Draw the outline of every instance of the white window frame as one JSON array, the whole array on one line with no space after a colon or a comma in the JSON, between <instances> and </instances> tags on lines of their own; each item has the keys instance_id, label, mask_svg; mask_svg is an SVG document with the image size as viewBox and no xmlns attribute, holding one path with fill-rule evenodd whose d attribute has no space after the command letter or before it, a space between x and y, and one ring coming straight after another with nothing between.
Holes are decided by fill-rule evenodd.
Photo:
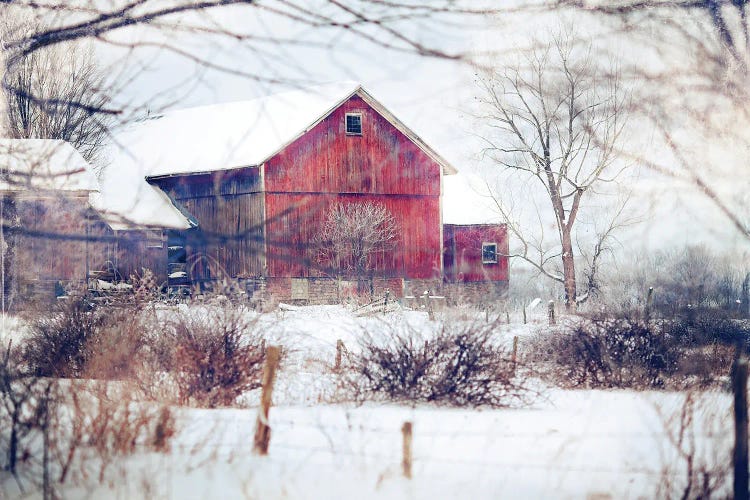
<instances>
[{"instance_id":1,"label":"white window frame","mask_svg":"<svg viewBox=\"0 0 750 500\"><path fill-rule=\"evenodd\" d=\"M353 136L361 136L362 134L363 116L362 112L346 112L345 115L345 129L346 135ZM353 117L355 116L359 118L359 126L360 132L350 132L348 125L348 119L351 115Z\"/></svg>"},{"instance_id":2,"label":"white window frame","mask_svg":"<svg viewBox=\"0 0 750 500\"><path fill-rule=\"evenodd\" d=\"M498 246L496 242L483 242L481 250L482 264L494 264L498 263ZM485 248L490 246L494 246L494 260L485 259Z\"/></svg>"},{"instance_id":3,"label":"white window frame","mask_svg":"<svg viewBox=\"0 0 750 500\"><path fill-rule=\"evenodd\" d=\"M148 229L146 232L146 248L151 249L164 249L164 234L162 230L155 230Z\"/></svg>"}]
</instances>

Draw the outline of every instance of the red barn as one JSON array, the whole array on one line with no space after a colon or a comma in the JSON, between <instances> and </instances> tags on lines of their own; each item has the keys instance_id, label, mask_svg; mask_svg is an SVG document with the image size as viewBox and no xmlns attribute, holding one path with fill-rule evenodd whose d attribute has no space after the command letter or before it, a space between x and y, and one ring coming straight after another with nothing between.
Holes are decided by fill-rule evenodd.
<instances>
[{"instance_id":1,"label":"red barn","mask_svg":"<svg viewBox=\"0 0 750 500\"><path fill-rule=\"evenodd\" d=\"M332 206L371 203L385 208L398 227L393 243L369 256L367 277L372 292L387 288L399 295L410 288L438 290L443 282L442 178L457 171L357 83L344 83L288 92L245 102L195 108L153 117L117 138L127 149L112 165L113 179L123 179L117 172L129 172L130 178L146 178L151 186L166 194L185 219L172 226L167 244L170 276L186 274L195 283L210 283L224 277L243 280L251 287L263 282L277 298L322 301L335 300L347 281L361 277L347 276L332 281L330 272L318 257L319 236ZM129 201L122 202L123 184L104 178L105 208L108 191L118 193L120 209L137 206L139 217L125 210L123 218L157 220L165 208L158 203L141 203L135 185L126 192L133 193ZM507 270L497 278L507 280Z\"/></svg>"},{"instance_id":2,"label":"red barn","mask_svg":"<svg viewBox=\"0 0 750 500\"><path fill-rule=\"evenodd\" d=\"M456 175L444 180L444 210L443 243L444 273L446 294L457 300L465 300L473 302L482 302L495 300L507 294L509 275L509 240L506 225L491 221L499 216L497 212L497 194L482 180L476 177Z\"/></svg>"}]
</instances>

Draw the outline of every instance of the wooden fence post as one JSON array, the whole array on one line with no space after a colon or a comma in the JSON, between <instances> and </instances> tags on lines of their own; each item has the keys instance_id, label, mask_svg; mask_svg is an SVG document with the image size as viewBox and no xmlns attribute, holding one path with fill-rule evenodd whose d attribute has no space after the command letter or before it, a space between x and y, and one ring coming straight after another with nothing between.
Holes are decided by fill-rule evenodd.
<instances>
[{"instance_id":1,"label":"wooden fence post","mask_svg":"<svg viewBox=\"0 0 750 500\"><path fill-rule=\"evenodd\" d=\"M280 357L280 348L277 346L269 346L266 353L266 359L263 372L262 385L261 402L256 423L256 429L254 439L254 452L260 455L267 455L270 441L271 430L268 421L270 408L272 400L272 394L276 371Z\"/></svg>"},{"instance_id":2,"label":"wooden fence post","mask_svg":"<svg viewBox=\"0 0 750 500\"><path fill-rule=\"evenodd\" d=\"M404 477L408 479L412 479L412 447L413 427L412 422L406 421L402 427L402 435L403 439L402 448L402 468Z\"/></svg>"},{"instance_id":3,"label":"wooden fence post","mask_svg":"<svg viewBox=\"0 0 750 500\"><path fill-rule=\"evenodd\" d=\"M43 443L43 457L42 461L43 475L42 487L43 500L50 500L54 499L51 485L49 465L50 438L49 434L50 418L49 400L50 396L50 387L48 386L41 402L42 407Z\"/></svg>"},{"instance_id":4,"label":"wooden fence post","mask_svg":"<svg viewBox=\"0 0 750 500\"><path fill-rule=\"evenodd\" d=\"M506 318L506 323L509 324L510 324L510 316L508 311L506 309L506 314L505 312Z\"/></svg>"},{"instance_id":5,"label":"wooden fence post","mask_svg":"<svg viewBox=\"0 0 750 500\"><path fill-rule=\"evenodd\" d=\"M518 341L518 336L514 336L513 340L512 361L512 366L513 374L515 375L517 361Z\"/></svg>"},{"instance_id":6,"label":"wooden fence post","mask_svg":"<svg viewBox=\"0 0 750 500\"><path fill-rule=\"evenodd\" d=\"M556 325L555 310L555 305L553 300L548 301L548 314L549 326L553 326Z\"/></svg>"},{"instance_id":7,"label":"wooden fence post","mask_svg":"<svg viewBox=\"0 0 750 500\"><path fill-rule=\"evenodd\" d=\"M523 315L523 324L527 324L527 316L526 307L524 306L522 307Z\"/></svg>"},{"instance_id":8,"label":"wooden fence post","mask_svg":"<svg viewBox=\"0 0 750 500\"><path fill-rule=\"evenodd\" d=\"M650 321L651 311L653 300L653 295L654 291L653 287L649 287L647 294L646 304L645 309L645 321L648 322Z\"/></svg>"},{"instance_id":9,"label":"wooden fence post","mask_svg":"<svg viewBox=\"0 0 750 500\"><path fill-rule=\"evenodd\" d=\"M386 310L388 305L390 293L390 290L388 289L385 290L384 303L384 311Z\"/></svg>"},{"instance_id":10,"label":"wooden fence post","mask_svg":"<svg viewBox=\"0 0 750 500\"><path fill-rule=\"evenodd\" d=\"M335 371L339 371L341 368L342 356L344 348L344 344L342 340L338 338L336 345L336 354L334 368Z\"/></svg>"},{"instance_id":11,"label":"wooden fence post","mask_svg":"<svg viewBox=\"0 0 750 500\"><path fill-rule=\"evenodd\" d=\"M738 352L735 360L733 372L734 409L735 431L735 441L733 457L734 474L733 489L735 500L748 500L749 489L748 478L748 418L747 395L748 362L740 352L742 346L738 345Z\"/></svg>"}]
</instances>

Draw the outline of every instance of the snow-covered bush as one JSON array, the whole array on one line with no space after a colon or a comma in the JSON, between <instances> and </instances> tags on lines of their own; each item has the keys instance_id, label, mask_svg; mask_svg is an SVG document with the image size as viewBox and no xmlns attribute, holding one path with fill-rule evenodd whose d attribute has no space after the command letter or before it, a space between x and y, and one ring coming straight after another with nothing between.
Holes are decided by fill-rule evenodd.
<instances>
[{"instance_id":1,"label":"snow-covered bush","mask_svg":"<svg viewBox=\"0 0 750 500\"><path fill-rule=\"evenodd\" d=\"M621 315L599 314L590 318L582 318L557 330L543 332L528 347L527 358L543 373L554 382L565 387L680 388L697 384L708 386L717 384L727 376L731 362L734 340L743 336L748 327L739 322L719 321L709 316L691 320L681 318L646 321L638 315Z\"/></svg>"},{"instance_id":2,"label":"snow-covered bush","mask_svg":"<svg viewBox=\"0 0 750 500\"><path fill-rule=\"evenodd\" d=\"M162 321L159 325L158 334L151 344L156 358L156 369L168 373L176 389L178 403L207 407L230 406L243 393L260 387L263 364L265 359L263 337L246 308L229 305L212 307L175 315Z\"/></svg>"},{"instance_id":3,"label":"snow-covered bush","mask_svg":"<svg viewBox=\"0 0 750 500\"><path fill-rule=\"evenodd\" d=\"M345 374L361 397L385 398L392 401L440 403L455 406L477 406L506 407L516 403L526 403L532 394L522 377L517 376L510 352L498 342L496 323L443 322L434 334L425 336L407 323L384 324L380 335L365 334L360 337L359 354L352 357L350 371Z\"/></svg>"},{"instance_id":4,"label":"snow-covered bush","mask_svg":"<svg viewBox=\"0 0 750 500\"><path fill-rule=\"evenodd\" d=\"M47 312L39 311L30 323L29 334L23 347L25 360L38 376L75 378L83 375L88 357L87 345L96 335L104 320L104 316L92 306L84 296L72 296L67 300L57 302L52 310Z\"/></svg>"}]
</instances>

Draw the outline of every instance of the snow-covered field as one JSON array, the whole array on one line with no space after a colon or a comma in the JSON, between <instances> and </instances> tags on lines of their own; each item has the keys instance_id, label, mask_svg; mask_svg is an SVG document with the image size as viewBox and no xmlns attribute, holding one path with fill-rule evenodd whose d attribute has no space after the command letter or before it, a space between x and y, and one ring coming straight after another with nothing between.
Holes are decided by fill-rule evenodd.
<instances>
[{"instance_id":1,"label":"snow-covered field","mask_svg":"<svg viewBox=\"0 0 750 500\"><path fill-rule=\"evenodd\" d=\"M178 431L168 453L140 452L111 467L106 484L68 485L61 490L64 498L396 498L647 498L680 496L689 454L697 467L705 461L709 467L731 464L731 396L726 393L700 394L694 416L678 448L675 416L681 409L686 394L657 392L566 390L547 388L530 407L506 409L458 409L421 405L333 403L330 399L336 381L331 372L337 338L353 351L357 334L402 321L425 331L434 326L422 312L398 311L386 315L358 317L339 305L276 310L258 318L271 341L289 347L291 353L279 373L269 420L272 430L269 454L263 457L252 454L257 395L249 395L247 408L209 410L181 408L175 410ZM413 422L413 478L402 476L402 424ZM501 333L510 343L515 334L522 338L541 325L502 325ZM0 496L21 496L11 479L5 477ZM197 314L201 311L182 309L183 314Z\"/></svg>"}]
</instances>

